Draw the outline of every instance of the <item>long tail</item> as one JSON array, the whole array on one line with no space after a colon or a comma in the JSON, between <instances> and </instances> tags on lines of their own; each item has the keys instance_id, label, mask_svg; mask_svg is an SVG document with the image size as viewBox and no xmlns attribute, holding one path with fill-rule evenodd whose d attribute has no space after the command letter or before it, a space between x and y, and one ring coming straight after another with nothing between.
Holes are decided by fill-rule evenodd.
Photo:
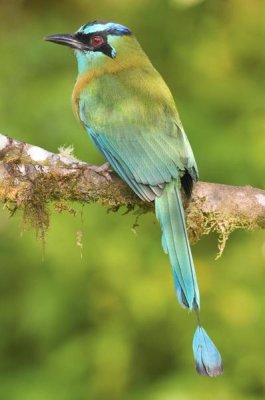
<instances>
[{"instance_id":1,"label":"long tail","mask_svg":"<svg viewBox=\"0 0 265 400\"><path fill-rule=\"evenodd\" d=\"M205 331L201 326L199 320L200 299L198 285L185 224L185 218L181 198L179 181L171 181L165 188L161 196L156 198L155 203L156 216L160 223L162 231L162 244L164 251L168 254L172 268L177 297L179 302L182 306L191 310L195 310L198 317L198 327L195 333L193 341L193 351L195 359L197 372L203 375L214 376L221 374L223 370L221 357L217 349Z\"/></svg>"}]
</instances>

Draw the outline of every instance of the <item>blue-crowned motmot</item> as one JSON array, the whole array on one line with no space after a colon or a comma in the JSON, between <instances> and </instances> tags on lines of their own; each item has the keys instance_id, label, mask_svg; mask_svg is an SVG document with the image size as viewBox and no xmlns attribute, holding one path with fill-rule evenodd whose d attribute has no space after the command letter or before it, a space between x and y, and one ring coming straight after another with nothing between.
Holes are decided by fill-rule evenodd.
<instances>
[{"instance_id":1,"label":"blue-crowned motmot","mask_svg":"<svg viewBox=\"0 0 265 400\"><path fill-rule=\"evenodd\" d=\"M177 297L180 304L187 309L195 311L198 317L198 324L193 341L193 349L197 370L201 375L218 376L223 370L221 357L216 347L200 324L199 315L200 302L198 285L186 229L181 194L181 187L188 198L191 195L193 184L198 178L198 171L192 150L182 125L171 93L161 76L154 68L131 31L123 25L101 21L95 21L84 25L74 34L59 34L47 36L46 40L73 48L77 59L78 69L78 76L73 93L73 107L81 123L96 146L113 168L138 196L145 201L155 203L156 216L160 223L162 231L162 244L164 251L168 254L172 268Z\"/></svg>"}]
</instances>

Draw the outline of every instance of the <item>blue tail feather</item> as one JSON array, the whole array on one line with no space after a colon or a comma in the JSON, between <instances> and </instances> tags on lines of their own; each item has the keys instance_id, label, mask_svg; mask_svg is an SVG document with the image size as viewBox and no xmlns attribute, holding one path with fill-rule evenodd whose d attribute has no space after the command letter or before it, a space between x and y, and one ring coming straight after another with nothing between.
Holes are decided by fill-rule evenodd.
<instances>
[{"instance_id":1,"label":"blue tail feather","mask_svg":"<svg viewBox=\"0 0 265 400\"><path fill-rule=\"evenodd\" d=\"M218 350L204 329L200 326L198 326L195 332L193 342L193 350L197 372L201 375L205 375L210 377L214 377L223 374L223 366L221 356Z\"/></svg>"},{"instance_id":2,"label":"blue tail feather","mask_svg":"<svg viewBox=\"0 0 265 400\"><path fill-rule=\"evenodd\" d=\"M167 184L162 195L155 200L156 214L162 229L162 243L164 250L168 253L172 267L177 297L180 304L186 308L193 309L199 309L199 293L197 281L186 230L185 223L184 211L183 209L178 181L172 181L171 183Z\"/></svg>"},{"instance_id":3,"label":"blue tail feather","mask_svg":"<svg viewBox=\"0 0 265 400\"><path fill-rule=\"evenodd\" d=\"M195 332L193 342L193 350L197 372L201 375L206 375L212 377L222 374L223 370L222 360L218 350L203 328L200 326L198 313L200 301L199 298L199 291L194 267L186 230L184 214L179 187L180 185L178 181L173 181L166 185L162 195L155 200L156 216L160 223L162 230L162 245L165 253L169 254L170 262L172 267L175 287L178 300L180 304L184 307L197 312L198 322L199 325Z\"/></svg>"}]
</instances>

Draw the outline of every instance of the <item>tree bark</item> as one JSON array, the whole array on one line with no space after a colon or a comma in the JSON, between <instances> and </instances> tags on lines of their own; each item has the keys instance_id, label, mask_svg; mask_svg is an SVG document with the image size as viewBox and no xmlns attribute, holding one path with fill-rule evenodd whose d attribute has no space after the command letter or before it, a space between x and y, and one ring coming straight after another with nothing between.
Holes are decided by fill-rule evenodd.
<instances>
[{"instance_id":1,"label":"tree bark","mask_svg":"<svg viewBox=\"0 0 265 400\"><path fill-rule=\"evenodd\" d=\"M0 135L0 201L13 212L17 209L23 209L25 219L29 220L39 232L43 232L47 229L49 221L49 212L47 207L50 202L56 202L58 210L63 209L67 201L83 203L96 202L114 210L125 205L129 211L135 209L139 214L153 210L153 203L146 203L140 200L122 180L112 171L108 176L97 167L77 160L68 149L64 149L58 154L54 154L38 147ZM249 229L265 228L265 191L248 186L242 187L213 183L197 182L195 186L191 198L187 203L184 198L189 236L193 242L197 241L200 237L213 231L217 232L219 236L219 256L222 252L228 237L233 230L238 228Z\"/></svg>"}]
</instances>

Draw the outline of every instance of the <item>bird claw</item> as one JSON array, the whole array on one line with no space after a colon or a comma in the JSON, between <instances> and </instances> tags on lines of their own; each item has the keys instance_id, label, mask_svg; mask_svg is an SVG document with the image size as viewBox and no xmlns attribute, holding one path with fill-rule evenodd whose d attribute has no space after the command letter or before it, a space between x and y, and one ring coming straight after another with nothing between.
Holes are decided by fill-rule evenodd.
<instances>
[{"instance_id":1,"label":"bird claw","mask_svg":"<svg viewBox=\"0 0 265 400\"><path fill-rule=\"evenodd\" d=\"M89 165L89 169L95 172L104 177L109 181L113 180L112 179L110 172L112 172L111 167L110 169L110 164L107 162L99 166Z\"/></svg>"}]
</instances>

